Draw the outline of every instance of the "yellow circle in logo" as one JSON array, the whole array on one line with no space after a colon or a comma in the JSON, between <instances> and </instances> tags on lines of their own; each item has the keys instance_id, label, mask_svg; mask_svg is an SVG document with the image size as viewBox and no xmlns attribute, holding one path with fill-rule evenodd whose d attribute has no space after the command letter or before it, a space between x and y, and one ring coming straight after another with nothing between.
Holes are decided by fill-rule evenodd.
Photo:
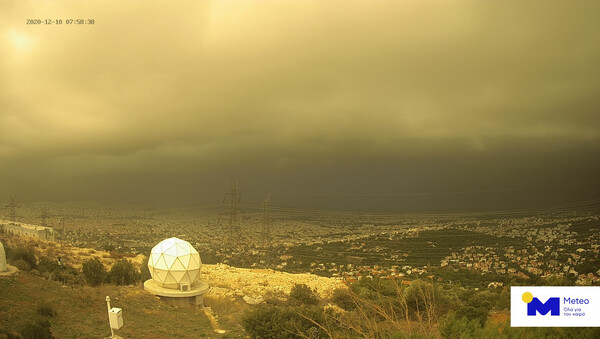
<instances>
[{"instance_id":1,"label":"yellow circle in logo","mask_svg":"<svg viewBox=\"0 0 600 339\"><path fill-rule=\"evenodd\" d=\"M529 292L524 292L522 296L522 300L526 303L530 303L533 299L533 297L531 293Z\"/></svg>"}]
</instances>

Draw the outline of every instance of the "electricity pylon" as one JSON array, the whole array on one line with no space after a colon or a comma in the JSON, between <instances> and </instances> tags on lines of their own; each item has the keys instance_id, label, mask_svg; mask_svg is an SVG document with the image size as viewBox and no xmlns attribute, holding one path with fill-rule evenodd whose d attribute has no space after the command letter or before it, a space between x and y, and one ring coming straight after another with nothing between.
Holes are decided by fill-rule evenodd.
<instances>
[{"instance_id":1,"label":"electricity pylon","mask_svg":"<svg viewBox=\"0 0 600 339\"><path fill-rule=\"evenodd\" d=\"M270 198L268 194L265 200L262 204L263 217L262 218L262 226L263 240L265 244L266 248L271 246L271 235L270 214L269 216L270 208Z\"/></svg>"},{"instance_id":2,"label":"electricity pylon","mask_svg":"<svg viewBox=\"0 0 600 339\"><path fill-rule=\"evenodd\" d=\"M43 208L39 217L40 217L41 221L41 226L47 226L47 220L50 216L50 214L47 208Z\"/></svg>"},{"instance_id":3,"label":"electricity pylon","mask_svg":"<svg viewBox=\"0 0 600 339\"><path fill-rule=\"evenodd\" d=\"M10 196L10 203L5 207L9 209L8 219L12 221L16 221L16 216L17 218L16 212L16 208L20 207L15 203L15 201L14 197Z\"/></svg>"},{"instance_id":4,"label":"electricity pylon","mask_svg":"<svg viewBox=\"0 0 600 339\"><path fill-rule=\"evenodd\" d=\"M241 199L241 195L239 189L238 181L236 180L232 186L230 191L226 193L223 202L228 204L228 211L221 214L221 215L228 214L228 224L227 239L231 244L241 241L241 237L242 235L240 222L241 220L240 214L243 212L238 207ZM218 225L220 222L221 218L219 218Z\"/></svg>"}]
</instances>

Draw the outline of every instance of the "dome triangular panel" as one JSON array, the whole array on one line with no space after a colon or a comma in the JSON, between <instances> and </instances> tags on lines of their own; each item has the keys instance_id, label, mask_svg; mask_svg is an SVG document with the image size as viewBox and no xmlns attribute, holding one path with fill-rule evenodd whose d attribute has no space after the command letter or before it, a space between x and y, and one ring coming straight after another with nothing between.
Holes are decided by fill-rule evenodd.
<instances>
[{"instance_id":1,"label":"dome triangular panel","mask_svg":"<svg viewBox=\"0 0 600 339\"><path fill-rule=\"evenodd\" d=\"M166 254L173 256L173 257L177 257L178 255L177 250L177 246L179 245L172 245L172 246L166 249L163 253Z\"/></svg>"},{"instance_id":2,"label":"dome triangular panel","mask_svg":"<svg viewBox=\"0 0 600 339\"><path fill-rule=\"evenodd\" d=\"M190 259L191 255L187 254L188 255L183 255L178 257L178 258L181 262L184 267L188 268L189 266Z\"/></svg>"},{"instance_id":3,"label":"dome triangular panel","mask_svg":"<svg viewBox=\"0 0 600 339\"><path fill-rule=\"evenodd\" d=\"M181 263L180 258L177 258L174 262L172 266L171 267L171 271L185 271L188 269Z\"/></svg>"},{"instance_id":4,"label":"dome triangular panel","mask_svg":"<svg viewBox=\"0 0 600 339\"><path fill-rule=\"evenodd\" d=\"M158 280L159 283L164 284L167 275L167 271L165 270L156 270L156 276L155 280Z\"/></svg>"},{"instance_id":5,"label":"dome triangular panel","mask_svg":"<svg viewBox=\"0 0 600 339\"><path fill-rule=\"evenodd\" d=\"M156 262L158 258L159 257L161 256L158 254L151 253L148 259L148 265L152 267L154 267L156 264Z\"/></svg>"},{"instance_id":6,"label":"dome triangular panel","mask_svg":"<svg viewBox=\"0 0 600 339\"><path fill-rule=\"evenodd\" d=\"M151 250L151 254L161 255L160 254L162 253L162 249L160 245L160 244L156 246Z\"/></svg>"},{"instance_id":7,"label":"dome triangular panel","mask_svg":"<svg viewBox=\"0 0 600 339\"><path fill-rule=\"evenodd\" d=\"M172 266L177 257L172 255L166 254L166 252L163 256L165 260L167 267L167 269L170 269Z\"/></svg>"},{"instance_id":8,"label":"dome triangular panel","mask_svg":"<svg viewBox=\"0 0 600 339\"><path fill-rule=\"evenodd\" d=\"M190 282L194 282L198 276L199 270L191 270L187 272L188 276L189 276Z\"/></svg>"},{"instance_id":9,"label":"dome triangular panel","mask_svg":"<svg viewBox=\"0 0 600 339\"><path fill-rule=\"evenodd\" d=\"M190 253L189 246L188 244L178 244L177 247L177 251L178 255L185 255Z\"/></svg>"},{"instance_id":10,"label":"dome triangular panel","mask_svg":"<svg viewBox=\"0 0 600 339\"><path fill-rule=\"evenodd\" d=\"M189 257L191 257L189 267L188 265L188 269L200 269L199 256L198 254L194 254Z\"/></svg>"},{"instance_id":11,"label":"dome triangular panel","mask_svg":"<svg viewBox=\"0 0 600 339\"><path fill-rule=\"evenodd\" d=\"M167 272L165 281L163 282L166 284L173 284L178 283L178 282L172 274L172 272Z\"/></svg>"},{"instance_id":12,"label":"dome triangular panel","mask_svg":"<svg viewBox=\"0 0 600 339\"><path fill-rule=\"evenodd\" d=\"M172 271L169 273L173 276L177 283L180 283L185 282L183 283L187 282L183 280L186 274L186 271Z\"/></svg>"},{"instance_id":13,"label":"dome triangular panel","mask_svg":"<svg viewBox=\"0 0 600 339\"><path fill-rule=\"evenodd\" d=\"M168 266L164 258L164 255L161 255L158 259L155 265L155 268L158 269L163 270L167 270L168 268Z\"/></svg>"}]
</instances>

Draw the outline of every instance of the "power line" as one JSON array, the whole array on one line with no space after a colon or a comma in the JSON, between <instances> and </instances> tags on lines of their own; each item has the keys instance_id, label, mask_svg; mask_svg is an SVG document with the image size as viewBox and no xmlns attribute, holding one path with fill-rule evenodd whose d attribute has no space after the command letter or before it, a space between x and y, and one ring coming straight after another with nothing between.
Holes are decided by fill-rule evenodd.
<instances>
[{"instance_id":1,"label":"power line","mask_svg":"<svg viewBox=\"0 0 600 339\"><path fill-rule=\"evenodd\" d=\"M401 196L424 196L447 195L463 194L482 193L507 192L520 191L537 190L550 188L574 186L584 185L596 183L600 183L600 180L591 180L591 181L567 183L524 187L505 188L482 190L458 191L434 192L395 193L394 192L388 193L270 193L274 196L296 196L303 197L301 196L322 197L378 197Z\"/></svg>"},{"instance_id":2,"label":"power line","mask_svg":"<svg viewBox=\"0 0 600 339\"><path fill-rule=\"evenodd\" d=\"M591 209L600 207L600 199L593 199L591 200L572 202L535 207L475 212L428 213L408 213L416 216L447 217L452 217L465 216L470 217L495 215L502 216L507 216L520 215L533 212L570 212L587 211ZM281 207L271 206L271 211L284 215L305 215L309 214L313 216L352 216L375 217L398 217L407 214L407 213L394 213L363 212L336 210L330 210L288 207ZM261 209L260 205L246 204L242 207L250 209Z\"/></svg>"}]
</instances>

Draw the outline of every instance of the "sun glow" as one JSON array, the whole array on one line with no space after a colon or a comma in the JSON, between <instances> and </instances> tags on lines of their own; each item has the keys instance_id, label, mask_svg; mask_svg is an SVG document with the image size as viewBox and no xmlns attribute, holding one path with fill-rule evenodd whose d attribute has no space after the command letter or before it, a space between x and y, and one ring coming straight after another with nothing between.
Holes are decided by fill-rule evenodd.
<instances>
[{"instance_id":1,"label":"sun glow","mask_svg":"<svg viewBox=\"0 0 600 339\"><path fill-rule=\"evenodd\" d=\"M28 51L32 49L34 45L34 39L28 34L24 32L13 29L8 31L8 39L15 52L24 52Z\"/></svg>"}]
</instances>

